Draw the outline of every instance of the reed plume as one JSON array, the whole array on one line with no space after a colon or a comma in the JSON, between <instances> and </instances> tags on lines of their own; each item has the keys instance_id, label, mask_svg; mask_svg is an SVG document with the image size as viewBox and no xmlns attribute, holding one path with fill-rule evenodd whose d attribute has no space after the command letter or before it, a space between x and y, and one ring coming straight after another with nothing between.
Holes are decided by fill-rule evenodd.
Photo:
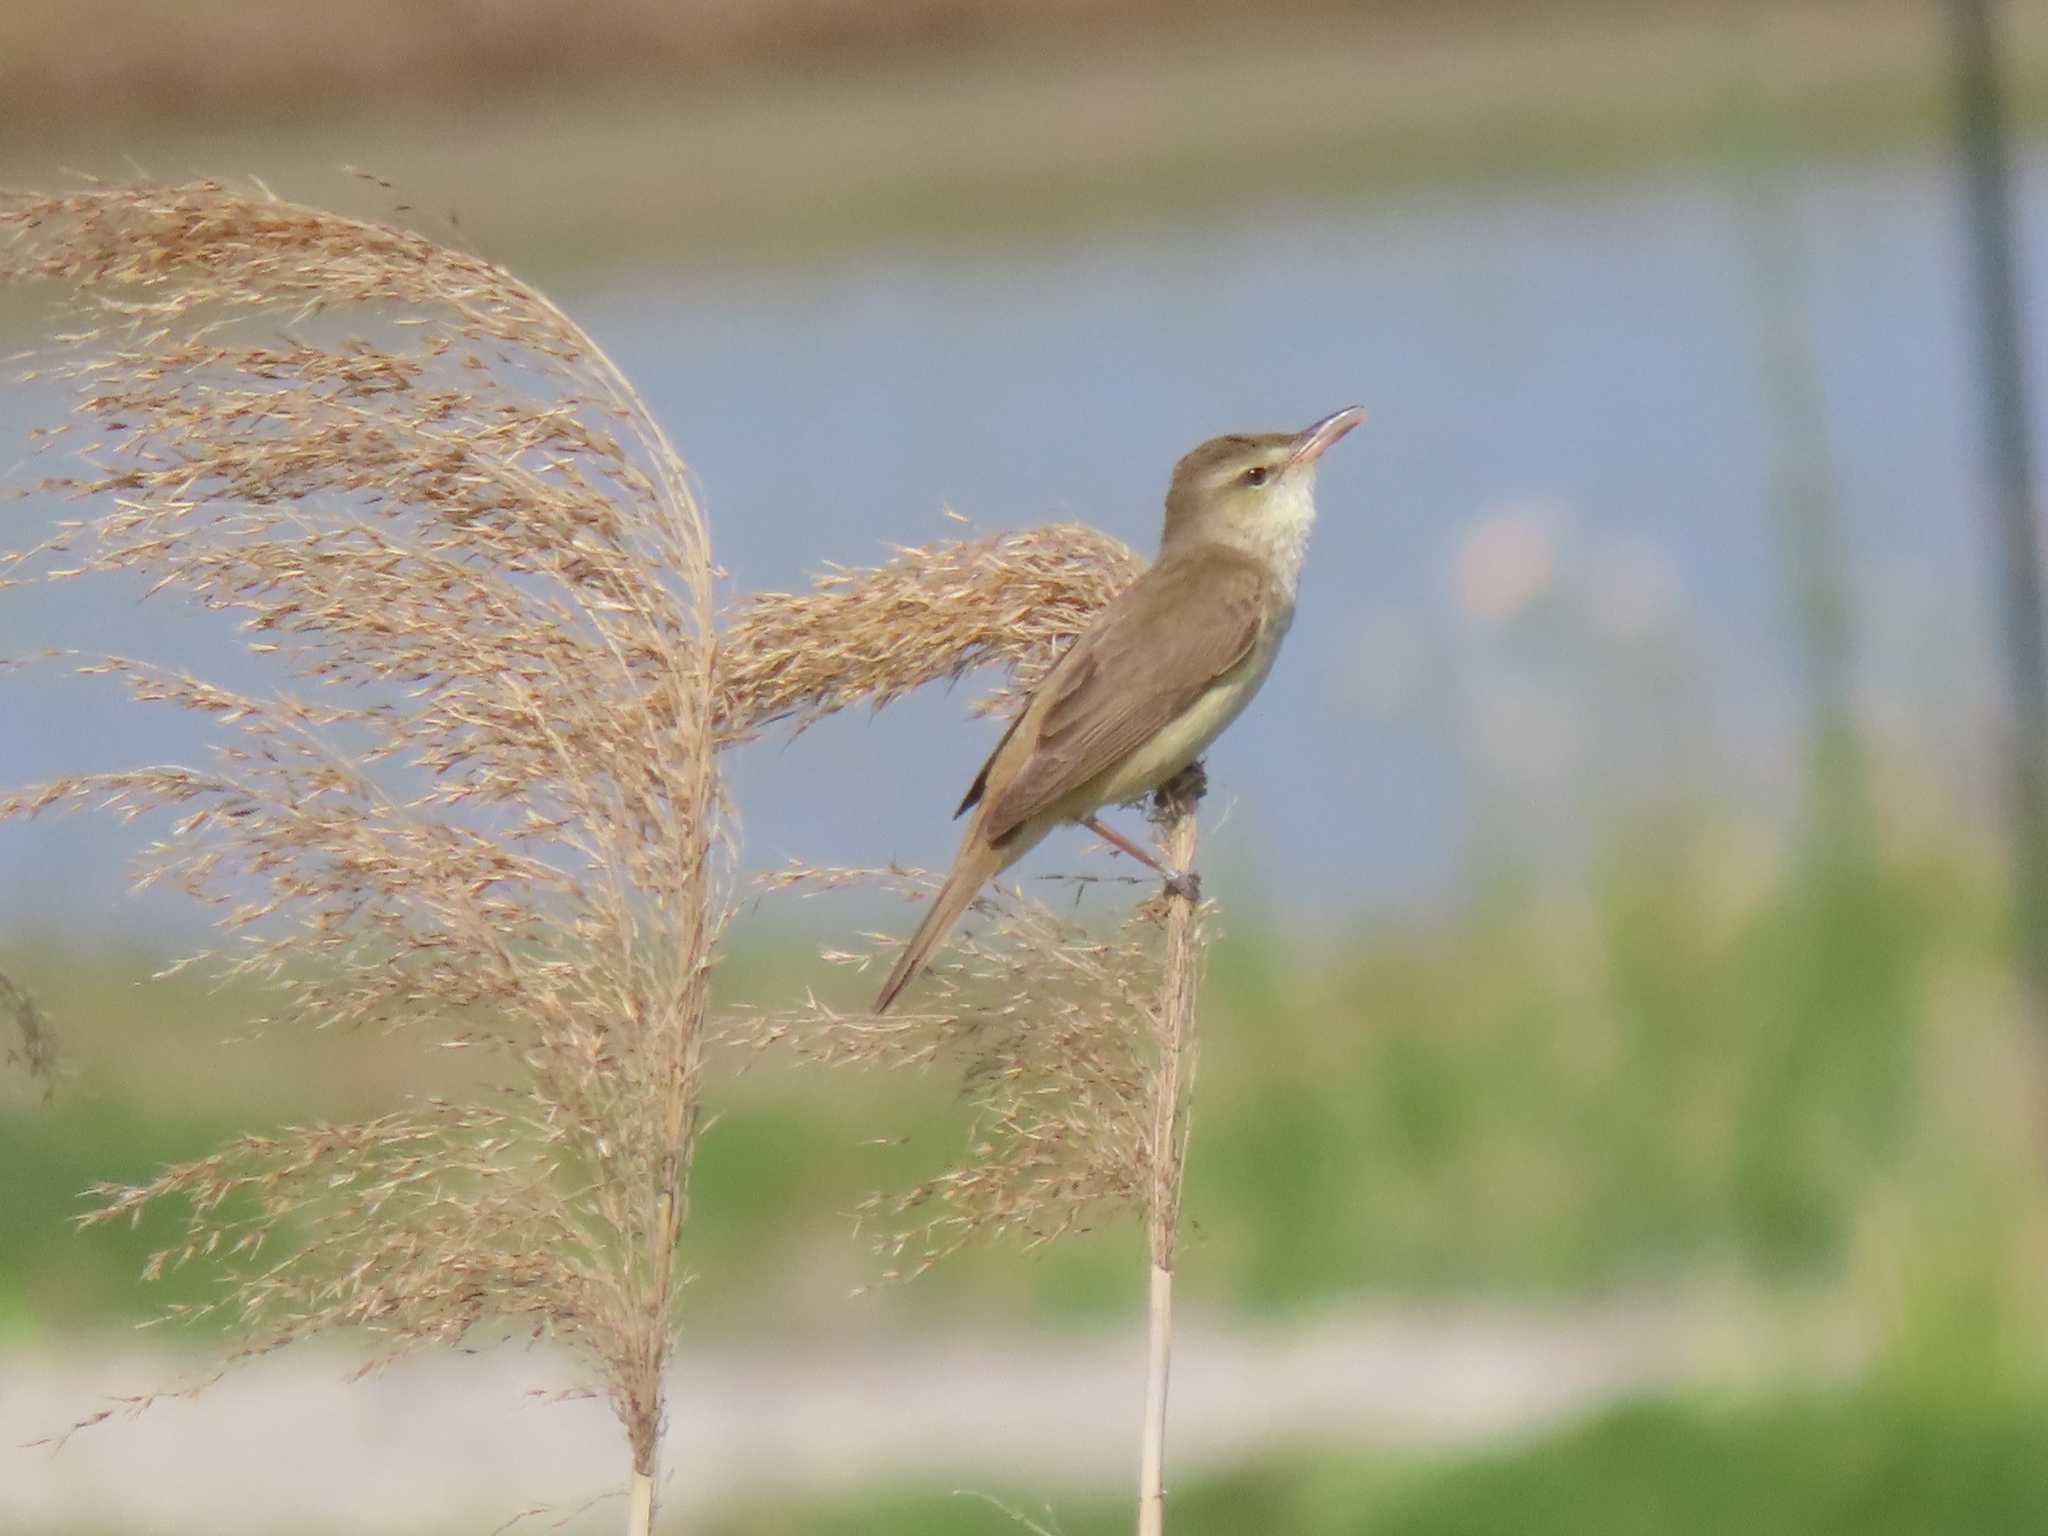
<instances>
[{"instance_id":1,"label":"reed plume","mask_svg":"<svg viewBox=\"0 0 2048 1536\"><path fill-rule=\"evenodd\" d=\"M1008 669L1008 681L976 702L977 714L1012 713L1096 611L1139 574L1143 562L1119 540L1079 523L1066 523L898 550L888 563L872 569L829 569L804 593L756 593L734 607L721 636L719 676L720 720L727 735L740 738L779 720L798 732L839 710L861 702L877 709L930 682L952 680L992 664Z\"/></svg>"},{"instance_id":2,"label":"reed plume","mask_svg":"<svg viewBox=\"0 0 2048 1536\"><path fill-rule=\"evenodd\" d=\"M913 1277L976 1240L1008 1236L1036 1246L1121 1214L1135 1214L1145 1226L1151 1275L1146 1406L1140 1451L1140 1531L1162 1530L1166 1392L1172 1292L1196 1055L1196 999L1209 907L1160 890L1138 903L1108 938L1000 881L984 889L967 924L900 1014L840 1011L810 992L791 1009L740 1013L726 1022L726 1038L754 1050L781 1049L811 1063L897 1069L955 1064L973 1116L969 1155L916 1189L872 1196L860 1207L890 1279ZM990 661L1009 665L1010 681L975 706L982 713L1013 713L1076 632L1142 568L1128 548L1094 531L1072 526L908 552L872 572L831 571L811 593L760 598L739 613L733 634L760 654L836 654L812 675L757 664L752 672L788 678L787 694L759 684L746 692L756 710L731 709L734 718L792 718L799 728L854 702L880 706L915 687ZM767 889L809 892L856 887L930 896L940 881L927 871L794 867L765 878ZM1193 868L1203 778L1199 763L1158 792L1152 810L1171 867ZM879 936L863 947L827 952L826 960L861 971L886 962L899 941Z\"/></svg>"},{"instance_id":3,"label":"reed plume","mask_svg":"<svg viewBox=\"0 0 2048 1536\"><path fill-rule=\"evenodd\" d=\"M713 557L683 463L619 369L555 304L499 267L405 231L212 182L108 187L0 199L0 280L61 284L72 314L46 369L76 389L73 422L55 432L87 465L38 488L89 506L45 541L0 559L0 585L111 576L235 617L250 651L275 660L276 691L242 693L131 657L71 656L69 665L140 700L200 714L218 733L210 761L67 778L0 796L0 817L84 807L171 819L143 856L141 879L167 881L216 907L224 948L211 963L275 988L274 1026L400 1030L477 1054L481 1086L469 1100L421 1099L371 1119L254 1133L133 1187L101 1186L86 1223L125 1219L162 1202L183 1210L183 1240L152 1258L152 1271L205 1258L221 1266L213 1310L233 1318L238 1359L340 1327L362 1330L377 1362L407 1348L515 1329L551 1336L580 1353L631 1446L630 1528L651 1528L666 1364L678 1330L679 1244L699 1116L707 975L729 904L726 807L718 776Z\"/></svg>"}]
</instances>

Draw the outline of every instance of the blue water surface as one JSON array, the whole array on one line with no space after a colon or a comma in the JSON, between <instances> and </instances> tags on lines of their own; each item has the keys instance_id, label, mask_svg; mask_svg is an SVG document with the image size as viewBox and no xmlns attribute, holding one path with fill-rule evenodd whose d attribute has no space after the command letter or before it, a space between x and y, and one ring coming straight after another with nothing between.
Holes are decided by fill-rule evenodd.
<instances>
[{"instance_id":1,"label":"blue water surface","mask_svg":"<svg viewBox=\"0 0 2048 1536\"><path fill-rule=\"evenodd\" d=\"M1294 633L1266 692L1210 758L1219 819L1206 860L1215 894L1322 926L1441 895L1479 855L1495 791L1546 750L1615 758L1630 729L1667 730L1657 713L1598 680L1513 704L1525 629L1472 610L1455 574L1477 531L1502 522L1537 529L1552 562L1543 589L1593 645L1676 654L1713 760L1703 771L1768 807L1790 804L1802 706L1771 466L1788 441L1763 382L1765 315L1738 182L1709 171L1622 184L1471 188L1362 204L1272 203L1192 226L1099 227L1015 246L934 241L746 269L655 271L562 298L637 381L695 469L733 590L796 585L821 562L870 563L894 545L956 534L947 506L986 529L1078 516L1150 550L1171 461L1215 431L1293 427L1354 401L1372 417L1326 461L1317 534ZM1887 719L1952 709L1933 729L1996 737L1995 682L1983 609L1991 591L1956 185L1938 160L1906 158L1793 171L1786 205L1796 287L1794 348L1810 348L1824 391L1824 441L1790 443L1834 466L1859 634L1858 701ZM732 762L750 865L944 861L957 833L946 816L993 737L992 725L963 718L964 690L833 721L797 741L755 745ZM119 868L135 832L79 817L0 829L0 930L174 940L198 921L174 896L125 897ZM167 711L113 708L111 690L33 673L0 682L0 783L202 752L200 734ZM54 643L164 657L234 682L252 676L225 626L111 584L0 593L0 656ZM2048 294L2048 151L2022 164L2026 272ZM0 391L0 466L63 404L45 386ZM1084 835L1053 839L1029 868L1076 868ZM23 537L66 509L38 501L8 514ZM2048 332L2037 308L2026 349L2048 383Z\"/></svg>"}]
</instances>

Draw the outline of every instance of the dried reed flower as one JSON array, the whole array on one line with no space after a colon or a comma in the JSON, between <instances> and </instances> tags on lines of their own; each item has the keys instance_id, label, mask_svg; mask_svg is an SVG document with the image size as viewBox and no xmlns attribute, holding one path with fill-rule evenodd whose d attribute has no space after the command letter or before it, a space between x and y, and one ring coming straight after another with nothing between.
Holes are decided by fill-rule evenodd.
<instances>
[{"instance_id":1,"label":"dried reed flower","mask_svg":"<svg viewBox=\"0 0 2048 1536\"><path fill-rule=\"evenodd\" d=\"M1145 903L1116 934L1103 938L1015 886L997 882L977 902L978 923L970 923L923 982L914 1008L885 1015L839 1012L810 993L794 1009L736 1014L724 1024L729 1038L755 1049L779 1047L810 1063L894 1070L944 1063L957 1067L974 1117L970 1157L914 1190L870 1197L860 1208L893 1279L916 1275L978 1238L1012 1234L1032 1246L1086 1227L1119 1210L1143 1211L1150 1183L1156 992L1161 955L1158 899ZM938 880L923 872L790 869L771 878L774 887L808 892L853 884L907 894L935 890ZM870 946L826 955L835 964L864 970L897 941L876 936Z\"/></svg>"},{"instance_id":2,"label":"dried reed flower","mask_svg":"<svg viewBox=\"0 0 2048 1536\"><path fill-rule=\"evenodd\" d=\"M631 1439L633 1526L650 1526L665 1365L677 1330L678 1242L696 1131L707 973L727 909L725 805L716 768L712 555L683 464L618 368L549 300L496 266L408 233L212 182L108 187L0 200L0 280L70 284L76 317L49 367L78 391L71 439L89 470L39 487L97 507L41 544L0 559L0 585L119 572L237 617L251 651L275 657L289 681L272 695L246 695L123 657L76 657L77 669L212 721L220 736L211 763L74 777L0 797L0 817L73 807L177 814L143 870L216 905L235 946L224 967L276 983L280 1022L425 1030L484 1055L496 1086L476 1103L428 1099L359 1124L298 1126L243 1139L137 1186L103 1188L89 1221L117 1220L167 1200L186 1211L184 1240L152 1259L153 1271L203 1257L220 1263L241 1357L341 1326L363 1329L389 1353L510 1323L553 1335L584 1354Z\"/></svg>"},{"instance_id":3,"label":"dried reed flower","mask_svg":"<svg viewBox=\"0 0 2048 1536\"><path fill-rule=\"evenodd\" d=\"M798 732L838 709L865 700L878 708L929 682L954 679L991 663L1008 667L1011 681L980 704L980 712L1007 712L1038 683L1087 619L1140 572L1143 563L1121 541L1084 525L1069 523L900 550L889 564L866 570L830 569L805 594L756 593L734 609L723 629L719 675L720 721L737 738L786 718Z\"/></svg>"},{"instance_id":4,"label":"dried reed flower","mask_svg":"<svg viewBox=\"0 0 2048 1536\"><path fill-rule=\"evenodd\" d=\"M1147 1536L1163 1531L1165 1426L1172 1296L1197 1049L1196 1000L1209 908L1164 891L1137 906L1114 938L1105 940L1000 881L975 899L983 925L967 924L923 980L912 1008L887 1016L836 1011L812 993L781 1012L743 1012L725 1022L724 1039L756 1051L780 1047L811 1063L897 1069L957 1062L974 1119L970 1156L913 1190L871 1197L861 1206L890 1279L916 1276L976 1239L1014 1235L1035 1246L1127 1210L1143 1217L1150 1259L1146 1409L1140 1440L1139 1530ZM759 686L745 696L771 702L761 716L795 715L799 727L862 696L881 704L921 682L953 675L981 658L1009 660L1020 674L995 707L1028 691L1066 642L1136 569L1128 551L1094 541L1080 538L1054 571L1073 586L1048 603L1042 567L1024 580L1042 593L1029 646L1008 639L1014 620L999 595L1013 546L1001 541L905 553L896 564L871 573L833 572L811 619L800 599L771 599L803 617L786 625L796 635L817 624L816 646L833 649L832 614L886 614L907 607L921 636L918 652L853 645L843 672L796 680L787 695ZM1156 795L1152 811L1171 867L1193 868L1204 774L1196 763ZM768 890L818 891L858 886L933 893L941 882L926 872L791 867L762 882ZM827 952L829 962L864 969L899 941L876 935L865 950ZM965 550L985 564L964 582L952 573ZM760 650L798 652L800 643L776 641ZM953 602L926 600L933 591L958 594Z\"/></svg>"},{"instance_id":5,"label":"dried reed flower","mask_svg":"<svg viewBox=\"0 0 2048 1536\"><path fill-rule=\"evenodd\" d=\"M1142 903L1116 938L1103 941L1015 887L993 884L975 904L986 926L969 926L922 983L915 1010L886 1016L840 1012L810 993L793 1009L739 1012L725 1022L723 1039L753 1052L779 1046L809 1063L899 1069L955 1061L976 1116L975 1155L915 1191L870 1197L860 1215L877 1228L890 1279L918 1273L979 1237L1014 1233L1035 1244L1081 1228L1118 1208L1150 1213L1163 1172L1174 1191L1168 1223L1176 1226L1185 1118L1156 1124L1158 1095L1179 1069L1168 1064L1160 999L1164 899ZM1026 696L1099 609L1143 569L1127 545L1085 525L1066 524L901 550L876 569L829 569L806 594L756 594L733 610L721 639L720 717L735 738L785 719L795 732L860 701L879 708L920 686L994 664L1008 668L1008 681L978 702L977 713L1007 713ZM762 890L813 893L850 887L928 894L939 882L925 871L794 867L763 877ZM874 935L869 949L828 952L827 961L864 970L893 939Z\"/></svg>"},{"instance_id":6,"label":"dried reed flower","mask_svg":"<svg viewBox=\"0 0 2048 1536\"><path fill-rule=\"evenodd\" d=\"M1175 1239L1193 1063L1192 1000L1203 936L1202 915L1188 902L1159 895L1138 904L1115 937L1104 939L1015 887L996 882L976 901L971 922L921 983L915 1006L893 1015L841 1012L811 993L787 1010L740 1010L723 1023L721 1039L748 1051L782 1048L805 1063L899 1069L955 1062L975 1118L973 1155L916 1190L872 1197L861 1206L893 1279L921 1273L975 1239L1010 1234L1040 1244L1121 1210L1141 1213L1168 1268ZM863 699L878 708L916 687L993 662L1008 665L1011 680L978 707L993 712L1026 695L1096 612L1143 568L1126 545L1079 524L906 550L874 570L832 569L806 595L761 594L737 608L726 633L720 697L735 732L789 718L797 730ZM907 896L935 891L938 878L922 871L796 866L761 878L763 891L810 893L857 887ZM1160 793L1161 819L1183 861L1193 860L1194 806L1204 787L1199 765ZM866 948L827 952L829 963L864 970L899 940L875 934Z\"/></svg>"}]
</instances>

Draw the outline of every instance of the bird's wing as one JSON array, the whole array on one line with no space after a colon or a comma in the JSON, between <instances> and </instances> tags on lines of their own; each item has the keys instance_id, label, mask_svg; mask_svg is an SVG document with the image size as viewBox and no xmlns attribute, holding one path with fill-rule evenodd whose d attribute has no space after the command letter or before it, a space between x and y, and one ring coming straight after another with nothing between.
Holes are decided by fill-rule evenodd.
<instances>
[{"instance_id":1,"label":"bird's wing","mask_svg":"<svg viewBox=\"0 0 2048 1536\"><path fill-rule=\"evenodd\" d=\"M953 815L958 819L981 800L986 790L991 772L1028 713L1031 699L1027 698L1024 706L1011 720L998 742L984 762Z\"/></svg>"},{"instance_id":2,"label":"bird's wing","mask_svg":"<svg viewBox=\"0 0 2048 1536\"><path fill-rule=\"evenodd\" d=\"M998 746L976 786L992 790L982 829L991 842L1004 836L1119 762L1190 708L1208 688L1249 653L1264 622L1270 578L1261 563L1233 551L1209 546L1161 561L1103 610L1048 677L1017 726ZM1008 750L1029 754L1008 773L999 761Z\"/></svg>"}]
</instances>

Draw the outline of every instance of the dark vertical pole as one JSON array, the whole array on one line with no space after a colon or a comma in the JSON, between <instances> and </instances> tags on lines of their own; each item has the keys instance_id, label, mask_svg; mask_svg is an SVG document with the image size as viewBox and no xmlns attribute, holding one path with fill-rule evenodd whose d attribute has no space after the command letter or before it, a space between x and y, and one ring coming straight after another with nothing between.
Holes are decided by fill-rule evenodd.
<instances>
[{"instance_id":1,"label":"dark vertical pole","mask_svg":"<svg viewBox=\"0 0 2048 1536\"><path fill-rule=\"evenodd\" d=\"M2048 648L2044 648L2043 606L2019 280L2016 268L2009 152L1999 74L1994 0L1948 0L1958 99L1958 127L1967 185L1967 208L1989 460L2002 637L2013 721L2012 759L2016 914L2020 956L2032 986L2037 1014L2048 1026Z\"/></svg>"}]
</instances>

